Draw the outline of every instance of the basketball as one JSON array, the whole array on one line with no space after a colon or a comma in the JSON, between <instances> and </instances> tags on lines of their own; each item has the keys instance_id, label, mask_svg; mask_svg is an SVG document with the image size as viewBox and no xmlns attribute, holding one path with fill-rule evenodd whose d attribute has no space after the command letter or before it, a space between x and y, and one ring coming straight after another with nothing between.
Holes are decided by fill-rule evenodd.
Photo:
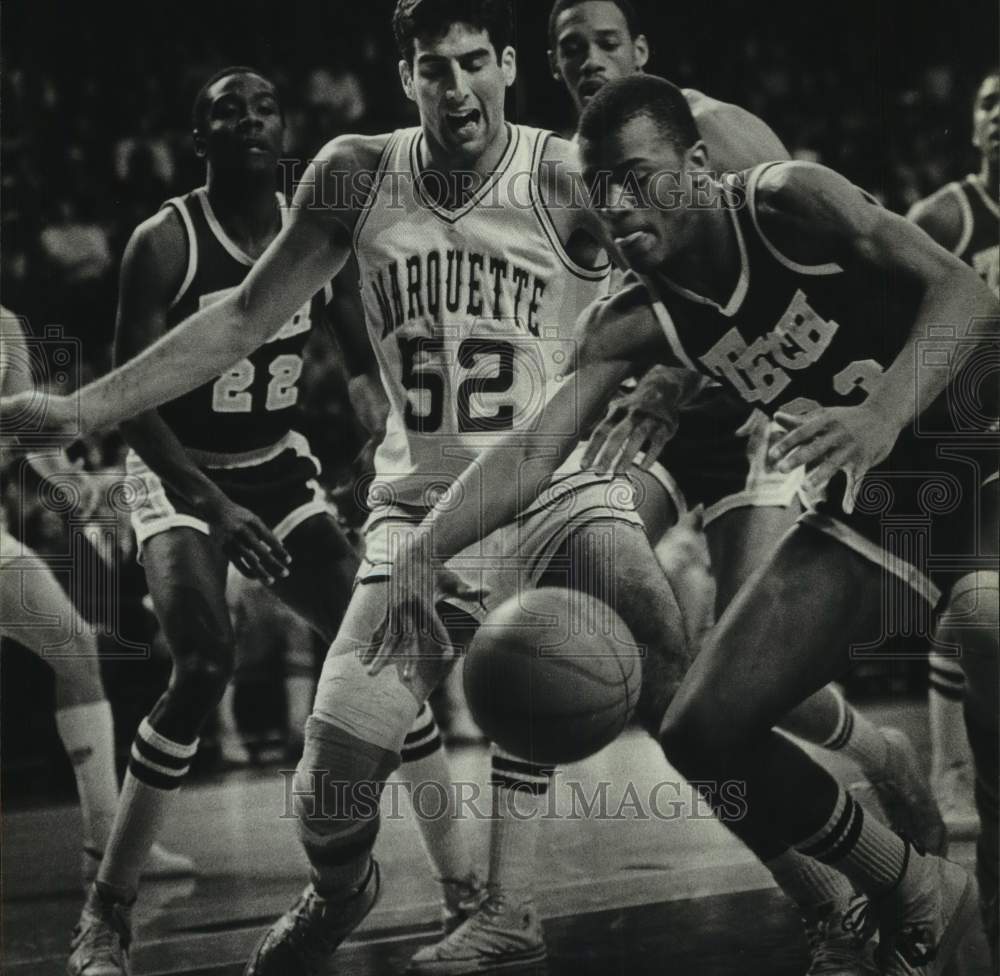
<instances>
[{"instance_id":1,"label":"basketball","mask_svg":"<svg viewBox=\"0 0 1000 976\"><path fill-rule=\"evenodd\" d=\"M483 732L497 744L519 757L543 764L561 764L587 758L615 739L626 725L638 700L641 681L640 653L626 625L608 605L584 593L556 588L541 588L510 599L488 615L471 644L464 665L464 685L471 713Z\"/></svg>"}]
</instances>

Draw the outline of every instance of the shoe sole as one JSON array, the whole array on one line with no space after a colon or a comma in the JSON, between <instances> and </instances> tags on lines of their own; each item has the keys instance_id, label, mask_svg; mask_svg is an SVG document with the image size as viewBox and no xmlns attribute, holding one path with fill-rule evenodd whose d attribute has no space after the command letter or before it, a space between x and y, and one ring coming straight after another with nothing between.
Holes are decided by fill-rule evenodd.
<instances>
[{"instance_id":1,"label":"shoe sole","mask_svg":"<svg viewBox=\"0 0 1000 976\"><path fill-rule=\"evenodd\" d=\"M405 971L406 976L480 976L484 974L505 973L521 970L531 966L547 963L547 949L543 946L538 949L527 951L514 957L486 965L470 964L463 967L461 963L455 963L455 967L437 968L430 969L422 967L413 968L411 964Z\"/></svg>"}]
</instances>

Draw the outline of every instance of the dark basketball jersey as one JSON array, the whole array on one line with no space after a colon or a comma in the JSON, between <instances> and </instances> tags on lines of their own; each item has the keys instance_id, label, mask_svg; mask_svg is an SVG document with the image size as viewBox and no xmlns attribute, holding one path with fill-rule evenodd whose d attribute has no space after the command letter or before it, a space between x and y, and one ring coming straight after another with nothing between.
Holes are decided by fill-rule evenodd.
<instances>
[{"instance_id":1,"label":"dark basketball jersey","mask_svg":"<svg viewBox=\"0 0 1000 976\"><path fill-rule=\"evenodd\" d=\"M974 268L999 298L1000 296L1000 212L995 201L990 198L977 175L971 174L959 182L949 184L949 188L956 194L963 217L962 235L954 250L955 255Z\"/></svg>"},{"instance_id":2,"label":"dark basketball jersey","mask_svg":"<svg viewBox=\"0 0 1000 976\"><path fill-rule=\"evenodd\" d=\"M920 299L919 290L878 272L854 269L847 273L837 264L803 267L781 254L761 231L756 216L755 193L758 179L771 163L730 179L730 212L741 255L740 275L725 307L695 294L659 275L644 280L670 313L660 319L675 354L680 360L730 386L746 402L772 415L777 410L800 412L822 405L854 405L866 398L872 382L893 362L909 336ZM744 198L746 206L735 205Z\"/></svg>"},{"instance_id":3,"label":"dark basketball jersey","mask_svg":"<svg viewBox=\"0 0 1000 976\"><path fill-rule=\"evenodd\" d=\"M714 377L764 412L805 412L820 406L848 406L862 403L886 368L897 358L912 331L921 297L917 286L881 271L835 265L801 266L781 253L762 231L757 218L755 192L761 173L777 162L731 178L729 211L741 255L740 275L729 300L723 307L658 275L642 279L666 310L658 316L675 356L691 368ZM899 555L893 572L909 581L936 578L958 566L977 568L979 558L977 498L997 463L997 385L975 374L984 357L967 357L971 369L955 373L953 327L943 323L919 344L915 368L949 372L949 388L901 433L890 455L870 471L852 493L842 472L830 484L826 499L804 518L841 539L839 526L848 526L847 545L872 553L901 548L888 536L902 524L918 527L914 553ZM933 602L937 597L929 583L919 587Z\"/></svg>"},{"instance_id":4,"label":"dark basketball jersey","mask_svg":"<svg viewBox=\"0 0 1000 976\"><path fill-rule=\"evenodd\" d=\"M242 454L274 445L288 433L296 420L303 349L312 327L324 313L325 295L320 293L302 306L267 343L214 380L161 407L159 412L186 447L214 454ZM227 236L212 209L206 188L202 187L182 197L170 199L163 205L175 208L182 221L188 242L188 262L185 277L168 313L168 328L174 327L195 312L226 297L243 281L254 262ZM284 220L284 201L278 197Z\"/></svg>"}]
</instances>

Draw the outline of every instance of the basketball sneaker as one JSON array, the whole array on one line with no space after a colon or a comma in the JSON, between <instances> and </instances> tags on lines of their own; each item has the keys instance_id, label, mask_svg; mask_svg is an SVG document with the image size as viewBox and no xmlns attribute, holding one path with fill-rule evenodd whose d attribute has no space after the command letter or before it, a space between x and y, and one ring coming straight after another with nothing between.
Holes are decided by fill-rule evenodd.
<instances>
[{"instance_id":1,"label":"basketball sneaker","mask_svg":"<svg viewBox=\"0 0 1000 976\"><path fill-rule=\"evenodd\" d=\"M913 841L919 848L932 854L943 856L947 850L947 834L942 816L927 779L923 774L914 748L908 736L898 728L881 728L880 732L887 743L887 757L884 771L879 778L870 777L871 784L894 830Z\"/></svg>"},{"instance_id":2,"label":"basketball sneaker","mask_svg":"<svg viewBox=\"0 0 1000 976\"><path fill-rule=\"evenodd\" d=\"M150 880L160 880L187 877L197 874L193 860L189 857L171 851L154 842L150 850L141 874L143 878ZM88 847L83 850L81 860L83 881L85 886L89 886L96 878L103 855L101 851Z\"/></svg>"},{"instance_id":3,"label":"basketball sneaker","mask_svg":"<svg viewBox=\"0 0 1000 976\"><path fill-rule=\"evenodd\" d=\"M380 875L378 863L372 858L367 878L359 890L343 901L333 901L320 895L313 884L308 884L296 902L269 930L255 948L244 970L244 976L321 976L328 971L331 955L341 943L371 911L380 894Z\"/></svg>"},{"instance_id":4,"label":"basketball sneaker","mask_svg":"<svg viewBox=\"0 0 1000 976\"><path fill-rule=\"evenodd\" d=\"M71 953L67 965L67 976L132 976L129 961L129 948L131 941L131 927L130 922L131 904L103 898L95 886L91 885L78 923L74 930L71 943Z\"/></svg>"},{"instance_id":5,"label":"basketball sneaker","mask_svg":"<svg viewBox=\"0 0 1000 976\"><path fill-rule=\"evenodd\" d=\"M826 905L804 920L807 939L810 947L811 963L806 976L875 976L878 972L870 943L876 926L868 920L867 896L858 896L852 899Z\"/></svg>"},{"instance_id":6,"label":"basketball sneaker","mask_svg":"<svg viewBox=\"0 0 1000 976\"><path fill-rule=\"evenodd\" d=\"M933 780L933 787L949 837L958 840L973 840L979 835L980 822L974 799L974 773L970 763L962 762L950 766Z\"/></svg>"},{"instance_id":7,"label":"basketball sneaker","mask_svg":"<svg viewBox=\"0 0 1000 976\"><path fill-rule=\"evenodd\" d=\"M540 919L532 901L515 904L499 892L491 890L479 910L438 943L423 948L414 955L406 972L412 976L458 976L515 969L543 962L547 956Z\"/></svg>"},{"instance_id":8,"label":"basketball sneaker","mask_svg":"<svg viewBox=\"0 0 1000 976\"><path fill-rule=\"evenodd\" d=\"M978 894L975 879L959 865L933 855L920 853L908 845L908 857L899 883L871 906L877 915L880 932L880 940L876 958L886 976L941 976L969 931L978 921Z\"/></svg>"},{"instance_id":9,"label":"basketball sneaker","mask_svg":"<svg viewBox=\"0 0 1000 976\"><path fill-rule=\"evenodd\" d=\"M486 897L486 891L475 872L465 879L439 879L442 889L442 927L444 935L449 935L480 908Z\"/></svg>"}]
</instances>

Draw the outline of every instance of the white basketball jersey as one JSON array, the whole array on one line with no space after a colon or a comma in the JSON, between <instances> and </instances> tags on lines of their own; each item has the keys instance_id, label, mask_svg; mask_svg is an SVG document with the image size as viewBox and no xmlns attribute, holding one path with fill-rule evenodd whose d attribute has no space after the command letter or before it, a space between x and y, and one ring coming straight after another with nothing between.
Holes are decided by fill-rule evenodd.
<instances>
[{"instance_id":1,"label":"white basketball jersey","mask_svg":"<svg viewBox=\"0 0 1000 976\"><path fill-rule=\"evenodd\" d=\"M509 143L496 169L464 206L450 211L432 202L434 182L445 177L421 171L423 134L420 127L393 132L381 159L372 198L358 222L355 239L367 325L391 407L385 438L375 455L377 476L370 500L427 506L485 449L508 431L532 431L540 418L541 407L555 394L572 363L577 319L586 306L606 291L609 265L596 270L577 266L566 253L538 193L538 169L550 132L508 124Z\"/></svg>"}]
</instances>

